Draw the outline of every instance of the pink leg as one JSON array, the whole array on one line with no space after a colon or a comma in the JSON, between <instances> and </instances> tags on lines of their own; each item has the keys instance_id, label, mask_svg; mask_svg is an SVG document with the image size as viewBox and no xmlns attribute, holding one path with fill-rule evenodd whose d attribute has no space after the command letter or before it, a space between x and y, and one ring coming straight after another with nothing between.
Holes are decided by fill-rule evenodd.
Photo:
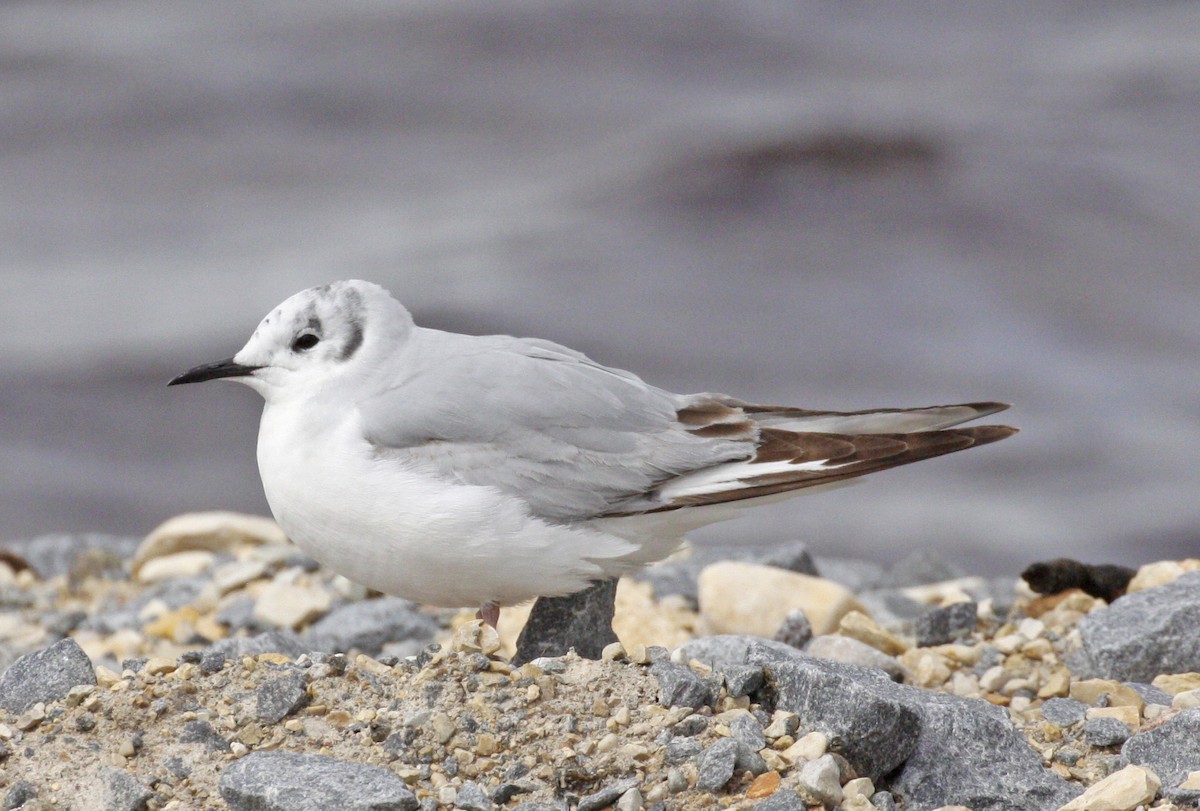
<instances>
[{"instance_id":1,"label":"pink leg","mask_svg":"<svg viewBox=\"0 0 1200 811\"><path fill-rule=\"evenodd\" d=\"M500 607L497 603L489 601L482 605L476 614L476 619L481 619L489 625L496 629L500 614Z\"/></svg>"}]
</instances>

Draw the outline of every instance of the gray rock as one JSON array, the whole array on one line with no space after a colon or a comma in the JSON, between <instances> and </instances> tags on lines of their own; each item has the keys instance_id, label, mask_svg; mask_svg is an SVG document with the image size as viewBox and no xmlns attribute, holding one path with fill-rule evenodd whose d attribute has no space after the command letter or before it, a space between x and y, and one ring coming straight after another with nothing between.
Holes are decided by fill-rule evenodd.
<instances>
[{"instance_id":1,"label":"gray rock","mask_svg":"<svg viewBox=\"0 0 1200 811\"><path fill-rule=\"evenodd\" d=\"M668 763L677 764L688 760L700 753L703 749L702 745L692 737L676 737L669 741L666 747L665 756Z\"/></svg>"},{"instance_id":2,"label":"gray rock","mask_svg":"<svg viewBox=\"0 0 1200 811\"><path fill-rule=\"evenodd\" d=\"M706 731L708 724L708 720L705 716L697 714L693 714L684 718L672 727L673 734L679 736L694 736Z\"/></svg>"},{"instance_id":3,"label":"gray rock","mask_svg":"<svg viewBox=\"0 0 1200 811\"><path fill-rule=\"evenodd\" d=\"M494 805L492 800L479 784L473 781L464 781L457 793L454 805L463 811L493 811Z\"/></svg>"},{"instance_id":4,"label":"gray rock","mask_svg":"<svg viewBox=\"0 0 1200 811\"><path fill-rule=\"evenodd\" d=\"M19 809L31 800L37 797L38 793L36 786L29 782L22 780L17 780L11 787L5 796L3 810L8 811L12 809Z\"/></svg>"},{"instance_id":5,"label":"gray rock","mask_svg":"<svg viewBox=\"0 0 1200 811\"><path fill-rule=\"evenodd\" d=\"M881 670L894 680L901 680L903 673L903 668L898 660L856 639L835 634L815 637L805 649L804 653L817 658Z\"/></svg>"},{"instance_id":6,"label":"gray rock","mask_svg":"<svg viewBox=\"0 0 1200 811\"><path fill-rule=\"evenodd\" d=\"M896 684L895 689L919 715L919 734L916 745L897 774L891 776L889 789L903 800L905 809L932 809L947 805L964 805L976 811L1025 811L1029 809L1058 808L1079 793L1081 788L1068 783L1046 768L1041 757L1013 727L1005 711L982 700L959 697Z\"/></svg>"},{"instance_id":7,"label":"gray rock","mask_svg":"<svg viewBox=\"0 0 1200 811\"><path fill-rule=\"evenodd\" d=\"M276 723L301 707L308 699L306 680L303 672L292 669L264 683L257 691L256 697L257 701L256 714L259 719L268 723Z\"/></svg>"},{"instance_id":8,"label":"gray rock","mask_svg":"<svg viewBox=\"0 0 1200 811\"><path fill-rule=\"evenodd\" d=\"M781 659L802 654L792 646L781 642L750 635L731 634L697 638L682 645L679 649L686 660L697 660L718 670L728 665L741 665L748 664L747 653L752 646L774 651Z\"/></svg>"},{"instance_id":9,"label":"gray rock","mask_svg":"<svg viewBox=\"0 0 1200 811\"><path fill-rule=\"evenodd\" d=\"M858 593L857 598L866 608L870 616L883 627L911 635L913 622L928 610L928 605L913 599L898 589L876 589Z\"/></svg>"},{"instance_id":10,"label":"gray rock","mask_svg":"<svg viewBox=\"0 0 1200 811\"><path fill-rule=\"evenodd\" d=\"M728 695L735 698L752 695L761 689L764 683L764 675L761 667L746 665L728 664L715 669L722 676Z\"/></svg>"},{"instance_id":11,"label":"gray rock","mask_svg":"<svg viewBox=\"0 0 1200 811\"><path fill-rule=\"evenodd\" d=\"M1087 705L1075 699L1055 697L1045 701L1041 708L1042 717L1047 721L1061 727L1068 727L1083 721L1086 715Z\"/></svg>"},{"instance_id":12,"label":"gray rock","mask_svg":"<svg viewBox=\"0 0 1200 811\"><path fill-rule=\"evenodd\" d=\"M38 702L51 702L64 698L73 686L97 683L94 668L88 656L73 639L66 638L45 649L22 656L10 665L0 676L0 707L14 714L20 714Z\"/></svg>"},{"instance_id":13,"label":"gray rock","mask_svg":"<svg viewBox=\"0 0 1200 811\"><path fill-rule=\"evenodd\" d=\"M752 751L757 752L766 746L766 739L761 725L753 715L746 714L735 717L728 725L732 737L748 746Z\"/></svg>"},{"instance_id":14,"label":"gray rock","mask_svg":"<svg viewBox=\"0 0 1200 811\"><path fill-rule=\"evenodd\" d=\"M844 586L855 593L859 593L880 587L885 579L885 569L877 562L851 558L831 558L817 555L815 562L821 576Z\"/></svg>"},{"instance_id":15,"label":"gray rock","mask_svg":"<svg viewBox=\"0 0 1200 811\"><path fill-rule=\"evenodd\" d=\"M116 769L109 768L104 770L101 778L103 811L146 811L150 799L154 797L154 793L134 777L126 772Z\"/></svg>"},{"instance_id":16,"label":"gray rock","mask_svg":"<svg viewBox=\"0 0 1200 811\"><path fill-rule=\"evenodd\" d=\"M202 720L194 720L186 723L179 736L179 741L183 743L196 743L203 744L208 752L229 752L231 748L229 741L218 733L209 722Z\"/></svg>"},{"instance_id":17,"label":"gray rock","mask_svg":"<svg viewBox=\"0 0 1200 811\"><path fill-rule=\"evenodd\" d=\"M962 578L967 574L964 570L948 562L944 556L927 549L921 549L911 553L893 566L884 579L889 588L900 588L923 585Z\"/></svg>"},{"instance_id":18,"label":"gray rock","mask_svg":"<svg viewBox=\"0 0 1200 811\"><path fill-rule=\"evenodd\" d=\"M1130 736L1130 731L1126 724L1115 718L1099 717L1085 721L1083 728L1084 737L1088 744L1098 747L1116 746L1124 743Z\"/></svg>"},{"instance_id":19,"label":"gray rock","mask_svg":"<svg viewBox=\"0 0 1200 811\"><path fill-rule=\"evenodd\" d=\"M121 559L130 559L141 542L141 538L116 536L97 533L54 534L14 540L5 540L3 546L7 551L17 554L27 562L42 579L47 580L55 576L68 574L77 557L82 553L99 550L109 552Z\"/></svg>"},{"instance_id":20,"label":"gray rock","mask_svg":"<svg viewBox=\"0 0 1200 811\"><path fill-rule=\"evenodd\" d=\"M356 649L370 656L379 656L385 644L392 642L415 642L423 646L432 640L439 629L436 621L430 615L423 613L414 602L394 597L384 597L344 604L335 608L319 620L301 638L312 651L345 652Z\"/></svg>"},{"instance_id":21,"label":"gray rock","mask_svg":"<svg viewBox=\"0 0 1200 811\"><path fill-rule=\"evenodd\" d=\"M221 653L228 659L239 659L244 656L268 653L278 653L294 658L308 652L308 648L297 634L290 630L275 630L248 637L231 637L220 641L205 649L205 653Z\"/></svg>"},{"instance_id":22,"label":"gray rock","mask_svg":"<svg viewBox=\"0 0 1200 811\"><path fill-rule=\"evenodd\" d=\"M809 805L802 800L797 792L789 788L781 787L771 795L752 807L753 811L807 811Z\"/></svg>"},{"instance_id":23,"label":"gray rock","mask_svg":"<svg viewBox=\"0 0 1200 811\"><path fill-rule=\"evenodd\" d=\"M1164 706L1171 706L1173 699L1171 695L1151 684L1136 682L1128 682L1127 685L1138 693L1147 704L1156 704Z\"/></svg>"},{"instance_id":24,"label":"gray rock","mask_svg":"<svg viewBox=\"0 0 1200 811\"><path fill-rule=\"evenodd\" d=\"M699 675L688 666L666 662L658 662L650 666L650 672L658 682L660 690L660 705L665 706L686 706L695 709L711 705L716 699L718 693L713 684Z\"/></svg>"},{"instance_id":25,"label":"gray rock","mask_svg":"<svg viewBox=\"0 0 1200 811\"><path fill-rule=\"evenodd\" d=\"M887 791L878 791L871 796L871 803L877 811L897 811L897 804L892 794Z\"/></svg>"},{"instance_id":26,"label":"gray rock","mask_svg":"<svg viewBox=\"0 0 1200 811\"><path fill-rule=\"evenodd\" d=\"M350 811L416 811L421 804L400 778L383 768L344 761L321 755L274 751L254 751L227 767L221 775L219 785L221 796L234 811L323 811L334 808Z\"/></svg>"},{"instance_id":27,"label":"gray rock","mask_svg":"<svg viewBox=\"0 0 1200 811\"><path fill-rule=\"evenodd\" d=\"M640 780L635 777L620 781L584 797L578 802L577 811L597 811L612 805L626 792L638 786Z\"/></svg>"},{"instance_id":28,"label":"gray rock","mask_svg":"<svg viewBox=\"0 0 1200 811\"><path fill-rule=\"evenodd\" d=\"M902 699L899 687L881 671L804 656L794 657L779 661L770 661L773 652L766 650L763 664L770 686L774 691L777 707L798 714L802 728L819 731L829 736L831 749L846 758L858 774L876 780L901 764L916 745L920 727L917 713ZM749 655L753 663L760 649L752 648Z\"/></svg>"},{"instance_id":29,"label":"gray rock","mask_svg":"<svg viewBox=\"0 0 1200 811\"><path fill-rule=\"evenodd\" d=\"M917 618L915 624L915 634L918 647L925 647L946 644L970 635L974 632L977 620L978 604L974 602L962 602L932 609Z\"/></svg>"},{"instance_id":30,"label":"gray rock","mask_svg":"<svg viewBox=\"0 0 1200 811\"><path fill-rule=\"evenodd\" d=\"M1158 674L1200 671L1200 634L1195 633L1200 624L1200 572L1190 572L1167 584L1123 596L1108 606L1088 614L1079 623L1082 647L1093 668L1092 675L1126 681L1151 682Z\"/></svg>"},{"instance_id":31,"label":"gray rock","mask_svg":"<svg viewBox=\"0 0 1200 811\"><path fill-rule=\"evenodd\" d=\"M605 646L618 640L611 626L614 611L617 579L595 582L585 590L563 597L539 597L535 603L529 618L519 636L513 664L520 665L537 658L563 656L573 647L582 658L599 659Z\"/></svg>"},{"instance_id":32,"label":"gray rock","mask_svg":"<svg viewBox=\"0 0 1200 811\"><path fill-rule=\"evenodd\" d=\"M737 743L737 753L735 761L735 772L741 772L748 771L757 776L769 770L769 766L759 752L739 739Z\"/></svg>"},{"instance_id":33,"label":"gray rock","mask_svg":"<svg viewBox=\"0 0 1200 811\"><path fill-rule=\"evenodd\" d=\"M797 648L803 648L813 637L813 630L810 622L803 610L798 608L789 612L775 633L774 640Z\"/></svg>"},{"instance_id":34,"label":"gray rock","mask_svg":"<svg viewBox=\"0 0 1200 811\"><path fill-rule=\"evenodd\" d=\"M1148 767L1158 775L1164 787L1177 787L1187 776L1190 771L1200 770L1200 746L1196 746L1200 738L1200 708L1185 709L1160 726L1130 737L1122 747L1121 754L1131 763Z\"/></svg>"},{"instance_id":35,"label":"gray rock","mask_svg":"<svg viewBox=\"0 0 1200 811\"><path fill-rule=\"evenodd\" d=\"M733 776L738 756L738 742L731 738L726 738L718 741L707 748L699 762L697 788L714 794L725 786Z\"/></svg>"}]
</instances>

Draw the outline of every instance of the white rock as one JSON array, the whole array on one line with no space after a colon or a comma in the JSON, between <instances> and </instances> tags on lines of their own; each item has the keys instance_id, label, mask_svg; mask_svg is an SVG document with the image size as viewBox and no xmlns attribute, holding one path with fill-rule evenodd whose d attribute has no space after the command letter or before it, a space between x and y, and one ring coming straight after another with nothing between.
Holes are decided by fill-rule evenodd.
<instances>
[{"instance_id":1,"label":"white rock","mask_svg":"<svg viewBox=\"0 0 1200 811\"><path fill-rule=\"evenodd\" d=\"M1147 804L1153 800L1160 786L1160 779L1151 771L1141 766L1129 765L1089 787L1085 792L1059 809L1059 811L1131 811L1140 805Z\"/></svg>"},{"instance_id":2,"label":"white rock","mask_svg":"<svg viewBox=\"0 0 1200 811\"><path fill-rule=\"evenodd\" d=\"M276 581L269 584L259 597L253 611L253 618L261 623L277 627L294 629L328 612L332 603L331 595L323 589L317 586Z\"/></svg>"},{"instance_id":3,"label":"white rock","mask_svg":"<svg viewBox=\"0 0 1200 811\"><path fill-rule=\"evenodd\" d=\"M800 768L796 784L797 791L805 798L829 806L836 806L842 802L843 792L840 781L840 770L832 755L826 754L815 760L806 763Z\"/></svg>"},{"instance_id":4,"label":"white rock","mask_svg":"<svg viewBox=\"0 0 1200 811\"><path fill-rule=\"evenodd\" d=\"M136 570L136 578L139 582L148 584L179 577L188 577L200 574L212 568L215 558L212 552L199 550L170 553L147 560Z\"/></svg>"},{"instance_id":5,"label":"white rock","mask_svg":"<svg viewBox=\"0 0 1200 811\"><path fill-rule=\"evenodd\" d=\"M286 536L274 521L261 517L229 512L204 512L185 514L169 519L149 533L136 552L133 561L133 570L136 575L148 560L188 550L229 551L241 545L288 544Z\"/></svg>"},{"instance_id":6,"label":"white rock","mask_svg":"<svg viewBox=\"0 0 1200 811\"><path fill-rule=\"evenodd\" d=\"M643 796L638 788L634 787L625 792L616 803L615 808L619 811L641 811L644 804Z\"/></svg>"},{"instance_id":7,"label":"white rock","mask_svg":"<svg viewBox=\"0 0 1200 811\"><path fill-rule=\"evenodd\" d=\"M225 563L217 567L214 571L212 579L219 594L223 595L248 583L265 576L268 572L265 564L257 560L237 560Z\"/></svg>"},{"instance_id":8,"label":"white rock","mask_svg":"<svg viewBox=\"0 0 1200 811\"><path fill-rule=\"evenodd\" d=\"M700 611L712 634L736 633L772 637L788 614L795 609L803 610L812 625L814 634L826 634L835 630L840 619L852 610L868 613L850 591L841 585L825 579L768 566L732 561L724 561L706 567L698 577L698 592Z\"/></svg>"}]
</instances>

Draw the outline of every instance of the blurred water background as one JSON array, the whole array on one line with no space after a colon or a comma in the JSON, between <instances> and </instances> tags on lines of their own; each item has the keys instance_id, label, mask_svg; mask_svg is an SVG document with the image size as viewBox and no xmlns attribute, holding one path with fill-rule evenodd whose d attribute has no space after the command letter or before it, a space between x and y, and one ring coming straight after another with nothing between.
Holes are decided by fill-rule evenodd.
<instances>
[{"instance_id":1,"label":"blurred water background","mask_svg":"<svg viewBox=\"0 0 1200 811\"><path fill-rule=\"evenodd\" d=\"M218 384L167 390L166 379L189 366L233 354L268 310L298 289L339 278L364 277L388 286L426 326L550 337L675 391L716 390L757 401L846 409L999 399L1017 404L1003 419L1024 429L1008 442L872 477L865 485L779 505L703 533L704 542L805 538L819 555L863 555L886 563L921 548L976 572L1009 573L1046 556L1133 563L1200 552L1200 270L1200 4L1176 2L771 2L411 2L15 0L0 4L0 541L61 530L141 534L179 511L220 508L266 513L253 457L260 401L243 387Z\"/></svg>"}]
</instances>

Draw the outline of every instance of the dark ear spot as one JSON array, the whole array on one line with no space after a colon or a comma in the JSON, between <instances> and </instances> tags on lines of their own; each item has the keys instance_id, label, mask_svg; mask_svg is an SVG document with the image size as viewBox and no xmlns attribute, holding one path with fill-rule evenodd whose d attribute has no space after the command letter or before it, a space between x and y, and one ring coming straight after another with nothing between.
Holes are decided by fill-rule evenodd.
<instances>
[{"instance_id":1,"label":"dark ear spot","mask_svg":"<svg viewBox=\"0 0 1200 811\"><path fill-rule=\"evenodd\" d=\"M339 359L343 361L348 360L362 345L364 338L363 324L357 321L350 322L350 334L346 343L340 354Z\"/></svg>"}]
</instances>

